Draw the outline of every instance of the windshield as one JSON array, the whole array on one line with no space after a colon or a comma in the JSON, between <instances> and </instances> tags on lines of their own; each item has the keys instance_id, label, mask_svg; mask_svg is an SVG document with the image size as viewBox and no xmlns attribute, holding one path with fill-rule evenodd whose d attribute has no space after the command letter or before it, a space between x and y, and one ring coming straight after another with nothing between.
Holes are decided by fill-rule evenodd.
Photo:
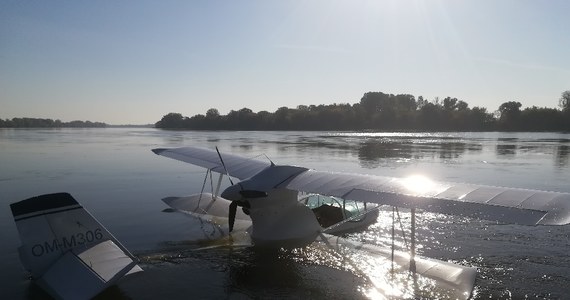
<instances>
[{"instance_id":1,"label":"windshield","mask_svg":"<svg viewBox=\"0 0 570 300\"><path fill-rule=\"evenodd\" d=\"M312 209L320 207L324 205L328 205L333 207L337 207L342 209L343 217L345 219L354 216L359 215L363 216L356 218L350 221L361 221L364 217L364 212L368 209L374 208L369 204L368 204L351 200L345 200L340 198L329 196L325 196L317 194L310 194L301 196L300 201Z\"/></svg>"}]
</instances>

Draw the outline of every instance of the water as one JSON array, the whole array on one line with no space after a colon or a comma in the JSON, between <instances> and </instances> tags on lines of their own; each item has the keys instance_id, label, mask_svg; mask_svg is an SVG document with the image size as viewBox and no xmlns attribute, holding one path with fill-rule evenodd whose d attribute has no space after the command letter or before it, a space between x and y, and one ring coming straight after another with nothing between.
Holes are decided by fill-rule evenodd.
<instances>
[{"instance_id":1,"label":"water","mask_svg":"<svg viewBox=\"0 0 570 300\"><path fill-rule=\"evenodd\" d=\"M317 169L388 176L403 176L422 174L438 180L570 192L570 135L554 133L361 133L339 132L215 132L163 131L152 129L107 128L99 129L0 129L0 234L2 241L0 248L0 295L8 299L43 299L47 295L30 283L17 258L18 237L8 204L40 194L68 191L141 259L145 272L122 281L119 286L107 290L103 296L121 299L252 298L364 298L369 284L361 276L339 265L298 253L264 254L249 248L215 248L208 250L195 250L197 246L191 242L203 236L197 222L179 214L161 212L167 206L159 200L164 197L200 192L205 170L152 154L149 150L157 147L202 146L247 156L270 157L275 163L300 165ZM490 222L433 214L418 214L418 251L420 255L478 267L474 298L563 298L567 294L570 269L568 226L554 227L531 227L494 224ZM382 210L379 221L364 232L350 235L351 238L379 245L388 245L391 213ZM409 221L409 214L403 212L404 223Z\"/></svg>"}]
</instances>

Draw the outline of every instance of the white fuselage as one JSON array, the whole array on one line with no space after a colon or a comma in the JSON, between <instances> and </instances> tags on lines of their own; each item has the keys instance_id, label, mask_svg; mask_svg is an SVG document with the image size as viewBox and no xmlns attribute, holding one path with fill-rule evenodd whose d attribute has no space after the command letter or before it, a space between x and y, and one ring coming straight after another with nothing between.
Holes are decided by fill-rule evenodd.
<instances>
[{"instance_id":1,"label":"white fuselage","mask_svg":"<svg viewBox=\"0 0 570 300\"><path fill-rule=\"evenodd\" d=\"M319 224L313 212L309 208L298 201L298 192L285 189L275 189L268 192L268 196L263 198L247 199L251 206L249 210L252 221L252 228L251 237L256 246L279 247L301 247L313 242L322 229Z\"/></svg>"},{"instance_id":2,"label":"white fuselage","mask_svg":"<svg viewBox=\"0 0 570 300\"><path fill-rule=\"evenodd\" d=\"M322 229L311 209L298 202L298 191L279 187L297 174L306 170L306 168L291 166L277 166L272 164L252 177L226 188L221 195L225 199L238 202L249 207L250 216L252 220L251 238L256 246L279 247L301 247L313 242Z\"/></svg>"},{"instance_id":3,"label":"white fuselage","mask_svg":"<svg viewBox=\"0 0 570 300\"><path fill-rule=\"evenodd\" d=\"M236 216L236 227L233 232L247 230L255 246L287 248L301 247L313 242L322 229L318 223L312 210L298 201L296 191L277 189L269 192L267 197L246 200L250 203L249 216L243 213L239 207ZM182 197L169 197L162 200L171 207L193 215L211 223L225 228L223 234L229 234L227 230L229 206L231 201L219 196L215 197L209 193L205 193Z\"/></svg>"}]
</instances>

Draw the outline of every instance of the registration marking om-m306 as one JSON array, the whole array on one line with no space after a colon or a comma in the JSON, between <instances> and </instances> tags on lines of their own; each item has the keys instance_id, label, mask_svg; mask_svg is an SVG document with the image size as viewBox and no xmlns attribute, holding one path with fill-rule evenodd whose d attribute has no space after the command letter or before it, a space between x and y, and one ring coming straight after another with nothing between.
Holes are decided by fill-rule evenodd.
<instances>
[{"instance_id":1,"label":"registration marking om-m306","mask_svg":"<svg viewBox=\"0 0 570 300\"><path fill-rule=\"evenodd\" d=\"M98 228L94 230L88 230L84 232L80 232L75 234L50 241L46 241L42 243L38 243L31 247L31 251L33 256L37 257L57 251L74 248L74 247L100 240L104 237L103 236L102 229Z\"/></svg>"}]
</instances>

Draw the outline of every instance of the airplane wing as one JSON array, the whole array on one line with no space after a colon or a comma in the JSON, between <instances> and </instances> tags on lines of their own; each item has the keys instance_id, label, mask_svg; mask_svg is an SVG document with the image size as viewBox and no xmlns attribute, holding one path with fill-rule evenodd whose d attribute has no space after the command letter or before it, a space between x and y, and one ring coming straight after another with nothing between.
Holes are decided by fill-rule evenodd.
<instances>
[{"instance_id":1,"label":"airplane wing","mask_svg":"<svg viewBox=\"0 0 570 300\"><path fill-rule=\"evenodd\" d=\"M179 148L168 148L170 149L161 148L152 150L155 154L163 156L188 163L209 169L214 172L226 174L217 152L212 150L194 147L183 147ZM223 153L222 158L230 176L238 178L242 180L252 176L271 165L271 162L267 162L255 159L247 158L236 155Z\"/></svg>"},{"instance_id":2,"label":"airplane wing","mask_svg":"<svg viewBox=\"0 0 570 300\"><path fill-rule=\"evenodd\" d=\"M418 176L399 178L353 174L338 173L307 170L281 186L288 189L339 197L343 199L409 208L419 208L427 211L441 213L464 216L501 222L525 225L564 225L570 223L570 193L562 193L478 185L437 182Z\"/></svg>"},{"instance_id":3,"label":"airplane wing","mask_svg":"<svg viewBox=\"0 0 570 300\"><path fill-rule=\"evenodd\" d=\"M475 267L463 266L450 262L415 256L415 273L418 278L409 276L410 262L410 254L405 252L396 251L392 254L391 249L359 242L336 236L324 234L317 241L325 244L331 249L342 255L348 265L353 261L357 261L359 266L380 294L384 295L388 299L400 299L417 298L418 294L423 299L469 299L474 286L477 271ZM343 251L345 247L354 251ZM357 251L364 251L364 256Z\"/></svg>"},{"instance_id":4,"label":"airplane wing","mask_svg":"<svg viewBox=\"0 0 570 300\"><path fill-rule=\"evenodd\" d=\"M307 170L299 172L298 168L285 182L278 180L273 184L266 178L261 178L268 188L285 188L305 192L339 197L345 199L408 208L418 208L428 211L484 219L506 223L526 225L564 225L570 223L570 193L562 193L488 186L442 182L435 182L422 177L399 178ZM216 152L212 150L192 147L169 149L153 149L154 153L207 168L220 173L225 173ZM222 154L230 175L242 179L249 178L270 167L271 163L229 154Z\"/></svg>"}]
</instances>

